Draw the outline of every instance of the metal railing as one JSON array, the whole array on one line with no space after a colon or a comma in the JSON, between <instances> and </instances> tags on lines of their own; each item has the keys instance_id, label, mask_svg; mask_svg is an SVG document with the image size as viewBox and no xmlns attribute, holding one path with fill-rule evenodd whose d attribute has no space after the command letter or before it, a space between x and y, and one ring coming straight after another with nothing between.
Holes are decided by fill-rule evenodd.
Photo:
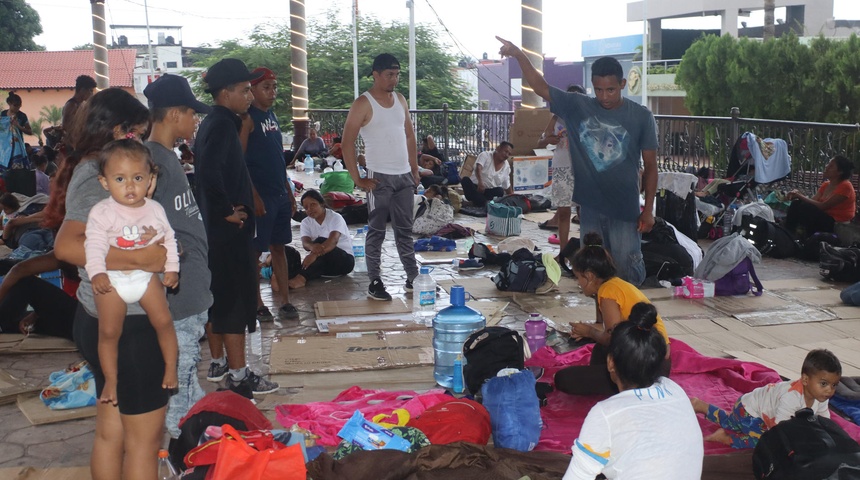
<instances>
[{"instance_id":1,"label":"metal railing","mask_svg":"<svg viewBox=\"0 0 860 480\"><path fill-rule=\"evenodd\" d=\"M661 171L683 171L708 167L721 177L735 172L726 172L733 146L742 133L751 132L762 138L780 138L786 140L791 160L791 176L775 186L784 190L796 188L813 194L821 184L821 174L830 158L836 154L845 156L860 167L860 125L830 124L742 118L738 109L734 108L730 117L656 116L658 136L658 163ZM450 160L461 160L467 154L474 154L493 148L500 142L509 139L513 112L499 111L450 110L444 105L442 109L410 111L419 139L429 134L435 137L438 148L446 152ZM309 110L311 121L320 123L320 135L341 135L348 110ZM854 184L858 186L858 176L854 175Z\"/></svg>"},{"instance_id":2,"label":"metal railing","mask_svg":"<svg viewBox=\"0 0 860 480\"><path fill-rule=\"evenodd\" d=\"M438 149L446 154L449 160L460 161L468 154L476 155L482 151L494 148L502 141L508 141L513 112L508 111L451 110L444 104L442 109L420 110L409 111L416 130L416 136L420 149L422 139L428 135L433 135ZM308 113L311 123L320 122L319 134L324 138L328 138L341 135L348 110L322 109L310 109ZM363 150L363 140L359 137L357 146Z\"/></svg>"}]
</instances>

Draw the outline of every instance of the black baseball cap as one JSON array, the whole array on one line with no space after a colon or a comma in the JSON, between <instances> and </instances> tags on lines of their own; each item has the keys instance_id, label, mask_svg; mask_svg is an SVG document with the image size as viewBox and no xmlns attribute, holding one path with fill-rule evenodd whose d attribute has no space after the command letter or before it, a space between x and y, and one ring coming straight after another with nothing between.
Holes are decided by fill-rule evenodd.
<instances>
[{"instance_id":1,"label":"black baseball cap","mask_svg":"<svg viewBox=\"0 0 860 480\"><path fill-rule=\"evenodd\" d=\"M381 72L388 69L395 69L400 70L401 68L399 61L392 55L388 53L384 53L377 56L374 60L372 66L372 71Z\"/></svg>"},{"instance_id":2,"label":"black baseball cap","mask_svg":"<svg viewBox=\"0 0 860 480\"><path fill-rule=\"evenodd\" d=\"M236 83L254 80L262 76L265 72L251 73L246 66L241 60L231 58L227 58L221 60L210 67L203 77L207 85L206 92L211 94L219 90Z\"/></svg>"},{"instance_id":3,"label":"black baseball cap","mask_svg":"<svg viewBox=\"0 0 860 480\"><path fill-rule=\"evenodd\" d=\"M150 108L164 108L182 106L191 108L198 113L206 114L211 111L211 107L197 100L193 93L187 80L183 76L168 74L164 74L153 82L146 86L143 92L147 99Z\"/></svg>"}]
</instances>

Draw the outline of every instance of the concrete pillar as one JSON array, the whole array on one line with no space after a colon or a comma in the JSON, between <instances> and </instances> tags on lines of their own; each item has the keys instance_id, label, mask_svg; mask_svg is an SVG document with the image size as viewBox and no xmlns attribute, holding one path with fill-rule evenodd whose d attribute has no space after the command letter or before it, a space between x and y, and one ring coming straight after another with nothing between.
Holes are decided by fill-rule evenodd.
<instances>
[{"instance_id":1,"label":"concrete pillar","mask_svg":"<svg viewBox=\"0 0 860 480\"><path fill-rule=\"evenodd\" d=\"M522 34L522 49L528 58L531 64L543 75L542 29L542 0L521 0L522 22L521 28ZM522 86L522 108L539 108L544 106L544 101L528 85L525 79L523 79Z\"/></svg>"},{"instance_id":2,"label":"concrete pillar","mask_svg":"<svg viewBox=\"0 0 860 480\"><path fill-rule=\"evenodd\" d=\"M738 12L736 8L732 8L727 10L722 11L722 18L721 35L725 35L728 34L734 37L738 37Z\"/></svg>"},{"instance_id":3,"label":"concrete pillar","mask_svg":"<svg viewBox=\"0 0 860 480\"><path fill-rule=\"evenodd\" d=\"M648 53L649 60L658 60L663 58L662 53L662 32L661 19L649 19L649 37L650 49Z\"/></svg>"},{"instance_id":4,"label":"concrete pillar","mask_svg":"<svg viewBox=\"0 0 860 480\"><path fill-rule=\"evenodd\" d=\"M291 90L294 131L294 142L296 149L306 137L309 120L307 112L308 102L306 21L304 0L290 0L291 59Z\"/></svg>"},{"instance_id":5,"label":"concrete pillar","mask_svg":"<svg viewBox=\"0 0 860 480\"><path fill-rule=\"evenodd\" d=\"M106 28L104 0L91 0L91 6L93 30L94 62L94 71L98 90L106 89L110 87L108 58L106 40Z\"/></svg>"}]
</instances>

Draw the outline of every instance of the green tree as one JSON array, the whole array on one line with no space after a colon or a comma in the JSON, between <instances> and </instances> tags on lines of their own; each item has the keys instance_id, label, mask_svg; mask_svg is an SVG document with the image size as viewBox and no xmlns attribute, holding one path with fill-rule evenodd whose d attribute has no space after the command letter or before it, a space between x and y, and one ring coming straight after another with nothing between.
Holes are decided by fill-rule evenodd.
<instances>
[{"instance_id":1,"label":"green tree","mask_svg":"<svg viewBox=\"0 0 860 480\"><path fill-rule=\"evenodd\" d=\"M88 43L83 44L73 47L73 50L92 50L94 49L94 45L90 42Z\"/></svg>"},{"instance_id":2,"label":"green tree","mask_svg":"<svg viewBox=\"0 0 860 480\"><path fill-rule=\"evenodd\" d=\"M45 50L34 42L33 38L43 32L38 13L23 0L1 0L0 5L0 51L30 51Z\"/></svg>"},{"instance_id":3,"label":"green tree","mask_svg":"<svg viewBox=\"0 0 860 480\"><path fill-rule=\"evenodd\" d=\"M788 34L767 42L761 42L743 38L706 36L695 42L685 53L675 80L687 93L685 103L694 115L715 116L726 116L734 106L740 107L744 117L818 122L853 123L860 121L860 89L855 81L860 75L860 40L855 35L845 40L833 40L820 37L808 44L801 44L796 36Z\"/></svg>"},{"instance_id":4,"label":"green tree","mask_svg":"<svg viewBox=\"0 0 860 480\"><path fill-rule=\"evenodd\" d=\"M62 120L62 108L56 105L50 105L46 106L43 106L40 112L40 118L52 126L56 126L60 124Z\"/></svg>"},{"instance_id":5,"label":"green tree","mask_svg":"<svg viewBox=\"0 0 860 480\"><path fill-rule=\"evenodd\" d=\"M41 118L39 119L30 120L29 123L32 130L33 134L38 140L38 144L43 147L44 143L42 138L43 126L43 121L45 121Z\"/></svg>"},{"instance_id":6,"label":"green tree","mask_svg":"<svg viewBox=\"0 0 860 480\"><path fill-rule=\"evenodd\" d=\"M308 61L309 108L349 108L354 99L353 86L352 38L351 25L342 23L331 13L322 20L310 19L308 30ZM246 41L232 40L222 42L211 51L193 58L195 66L208 67L225 57L242 59L251 69L259 66L270 68L278 77L280 89L273 109L284 126L292 117L290 55L290 30L288 24L257 25ZM443 102L453 109L471 108L464 86L451 71L460 59L446 52L446 47L430 26L418 25L416 29L416 43L417 69L416 73L417 103L419 109L442 108ZM371 16L360 20L358 30L359 91L363 91L371 86L372 80L369 76L373 59L378 53L388 52L400 59L402 68L401 82L397 90L408 98L408 25L401 22L383 23ZM203 98L202 86L198 85L196 92ZM190 77L199 78L201 74L189 72Z\"/></svg>"}]
</instances>

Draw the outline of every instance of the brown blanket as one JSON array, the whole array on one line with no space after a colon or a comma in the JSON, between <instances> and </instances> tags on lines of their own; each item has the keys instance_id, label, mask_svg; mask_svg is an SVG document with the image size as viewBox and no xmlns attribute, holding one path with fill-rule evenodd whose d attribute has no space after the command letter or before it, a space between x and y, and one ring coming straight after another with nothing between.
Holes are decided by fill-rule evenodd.
<instances>
[{"instance_id":1,"label":"brown blanket","mask_svg":"<svg viewBox=\"0 0 860 480\"><path fill-rule=\"evenodd\" d=\"M334 461L330 455L324 454L308 464L308 478L315 480L458 480L498 480L503 479L518 480L526 476L533 480L557 480L562 477L570 461L570 455L553 452L522 452L460 442L447 445L432 445L412 454L390 450L356 452L339 461ZM752 450L734 454L705 456L702 479L707 480L753 479L751 462Z\"/></svg>"}]
</instances>

